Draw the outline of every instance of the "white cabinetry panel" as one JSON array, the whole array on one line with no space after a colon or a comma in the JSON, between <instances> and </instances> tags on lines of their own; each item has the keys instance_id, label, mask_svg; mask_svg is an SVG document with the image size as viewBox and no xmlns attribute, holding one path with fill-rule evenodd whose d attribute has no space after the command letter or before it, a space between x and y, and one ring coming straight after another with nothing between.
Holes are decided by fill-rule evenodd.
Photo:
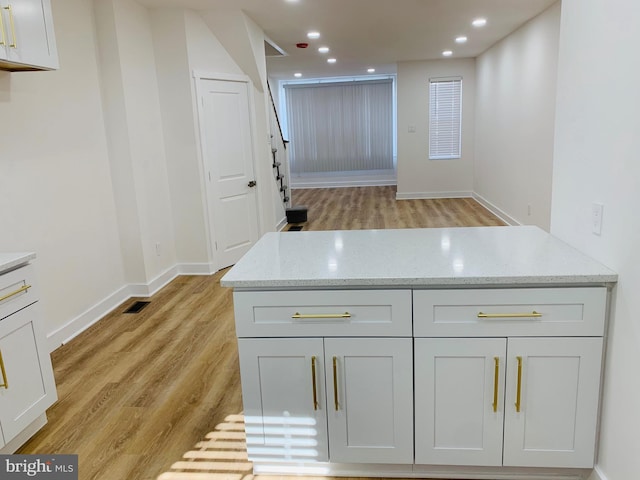
<instances>
[{"instance_id":1,"label":"white cabinetry panel","mask_svg":"<svg viewBox=\"0 0 640 480\"><path fill-rule=\"evenodd\" d=\"M502 466L503 404L506 344L506 339L451 339L417 338L415 342L415 423L416 427L415 446L415 462L421 464L446 465L471 465Z\"/></svg>"},{"instance_id":2,"label":"white cabinetry panel","mask_svg":"<svg viewBox=\"0 0 640 480\"><path fill-rule=\"evenodd\" d=\"M55 387L51 365L47 358L38 324L37 306L31 305L0 321L0 352L3 367L0 390L0 423L5 444L7 443L39 417L56 399Z\"/></svg>"},{"instance_id":3,"label":"white cabinetry panel","mask_svg":"<svg viewBox=\"0 0 640 480\"><path fill-rule=\"evenodd\" d=\"M58 57L53 27L53 23L50 0L0 0L0 68L11 70L53 69L58 68Z\"/></svg>"},{"instance_id":4,"label":"white cabinetry panel","mask_svg":"<svg viewBox=\"0 0 640 480\"><path fill-rule=\"evenodd\" d=\"M467 336L472 337L527 336L603 336L607 301L607 289L603 287L583 287L581 288L529 288L495 289L417 290L413 291L414 313L414 335L420 337L444 337Z\"/></svg>"},{"instance_id":5,"label":"white cabinetry panel","mask_svg":"<svg viewBox=\"0 0 640 480\"><path fill-rule=\"evenodd\" d=\"M266 336L270 337L321 336L411 336L411 290L327 290L320 291L234 292L234 308L236 320L236 329L238 337L253 337Z\"/></svg>"},{"instance_id":6,"label":"white cabinetry panel","mask_svg":"<svg viewBox=\"0 0 640 480\"><path fill-rule=\"evenodd\" d=\"M250 460L259 462L282 461L315 462L328 460L327 424L326 415L327 409L324 392L324 360L322 339L239 339L239 350L248 456Z\"/></svg>"},{"instance_id":7,"label":"white cabinetry panel","mask_svg":"<svg viewBox=\"0 0 640 480\"><path fill-rule=\"evenodd\" d=\"M328 415L330 435L330 458L332 462L379 463L411 463L413 459L412 341L408 338L327 338L325 342L325 370L327 377L327 404L331 406Z\"/></svg>"},{"instance_id":8,"label":"white cabinetry panel","mask_svg":"<svg viewBox=\"0 0 640 480\"><path fill-rule=\"evenodd\" d=\"M504 466L534 466L580 468L593 468L594 460L602 350L602 338L517 338L508 340L508 375L506 393L504 455ZM518 357L521 357L521 379L518 383ZM515 407L520 389L520 411Z\"/></svg>"}]
</instances>

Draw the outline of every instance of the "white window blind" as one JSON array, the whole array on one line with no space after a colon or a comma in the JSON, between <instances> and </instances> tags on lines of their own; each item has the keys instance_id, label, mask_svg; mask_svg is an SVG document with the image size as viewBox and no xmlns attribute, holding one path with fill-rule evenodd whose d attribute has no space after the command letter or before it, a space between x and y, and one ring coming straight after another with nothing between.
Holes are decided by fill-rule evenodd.
<instances>
[{"instance_id":1,"label":"white window blind","mask_svg":"<svg viewBox=\"0 0 640 480\"><path fill-rule=\"evenodd\" d=\"M461 130L462 108L462 79L430 79L429 88L430 92L429 99L429 159L452 159L461 157Z\"/></svg>"},{"instance_id":2,"label":"white window blind","mask_svg":"<svg viewBox=\"0 0 640 480\"><path fill-rule=\"evenodd\" d=\"M285 85L287 109L287 129L290 142L288 149L292 174L377 170L393 169L393 81L389 78L376 80Z\"/></svg>"}]
</instances>

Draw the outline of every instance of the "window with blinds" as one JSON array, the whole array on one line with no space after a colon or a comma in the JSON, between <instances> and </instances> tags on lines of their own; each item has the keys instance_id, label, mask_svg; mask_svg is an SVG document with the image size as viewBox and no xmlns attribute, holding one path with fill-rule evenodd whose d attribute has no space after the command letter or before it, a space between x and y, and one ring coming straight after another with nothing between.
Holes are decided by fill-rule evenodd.
<instances>
[{"instance_id":1,"label":"window with blinds","mask_svg":"<svg viewBox=\"0 0 640 480\"><path fill-rule=\"evenodd\" d=\"M462 78L435 78L429 80L429 159L453 159L461 157L461 131L462 109Z\"/></svg>"}]
</instances>

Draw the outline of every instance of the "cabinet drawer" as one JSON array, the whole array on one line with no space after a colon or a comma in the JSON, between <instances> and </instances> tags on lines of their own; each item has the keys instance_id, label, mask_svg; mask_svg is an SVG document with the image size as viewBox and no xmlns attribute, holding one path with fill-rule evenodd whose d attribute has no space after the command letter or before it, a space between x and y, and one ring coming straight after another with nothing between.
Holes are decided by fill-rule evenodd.
<instances>
[{"instance_id":1,"label":"cabinet drawer","mask_svg":"<svg viewBox=\"0 0 640 480\"><path fill-rule=\"evenodd\" d=\"M603 336L607 298L607 290L604 286L575 288L488 289L432 290L417 290L413 292L414 335L419 337L458 336L490 337L501 336Z\"/></svg>"},{"instance_id":2,"label":"cabinet drawer","mask_svg":"<svg viewBox=\"0 0 640 480\"><path fill-rule=\"evenodd\" d=\"M37 294L35 285L34 271L32 265L26 265L21 267L0 276L0 320L37 301Z\"/></svg>"},{"instance_id":3,"label":"cabinet drawer","mask_svg":"<svg viewBox=\"0 0 640 480\"><path fill-rule=\"evenodd\" d=\"M356 336L411 336L411 290L328 290L321 291L234 292L234 301L237 337Z\"/></svg>"}]
</instances>

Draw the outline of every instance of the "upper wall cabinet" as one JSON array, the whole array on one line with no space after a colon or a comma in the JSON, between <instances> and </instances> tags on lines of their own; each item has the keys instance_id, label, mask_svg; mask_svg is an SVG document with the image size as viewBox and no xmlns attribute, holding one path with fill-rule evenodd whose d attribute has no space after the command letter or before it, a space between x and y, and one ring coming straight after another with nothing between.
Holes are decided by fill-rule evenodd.
<instances>
[{"instance_id":1,"label":"upper wall cabinet","mask_svg":"<svg viewBox=\"0 0 640 480\"><path fill-rule=\"evenodd\" d=\"M0 0L0 69L11 71L49 70L58 68L58 58L53 27L53 23L50 0Z\"/></svg>"}]
</instances>

